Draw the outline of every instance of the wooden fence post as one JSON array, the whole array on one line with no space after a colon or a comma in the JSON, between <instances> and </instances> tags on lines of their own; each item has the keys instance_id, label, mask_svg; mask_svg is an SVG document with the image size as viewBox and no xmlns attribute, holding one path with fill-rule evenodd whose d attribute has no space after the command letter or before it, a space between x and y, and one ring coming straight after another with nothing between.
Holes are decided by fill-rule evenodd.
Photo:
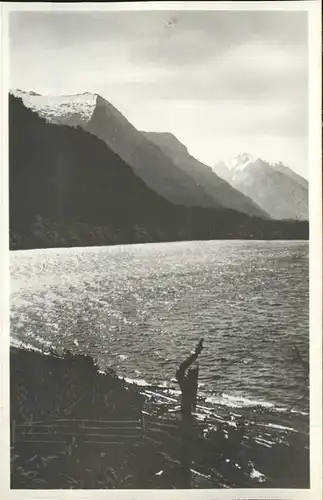
<instances>
[{"instance_id":1,"label":"wooden fence post","mask_svg":"<svg viewBox=\"0 0 323 500\"><path fill-rule=\"evenodd\" d=\"M192 459L193 451L192 446L194 442L193 437L193 426L192 409L195 409L197 399L198 377L198 367L188 371L183 388L182 395L182 414L181 447L181 475L180 488L191 489L192 472L191 474L192 464Z\"/></svg>"},{"instance_id":2,"label":"wooden fence post","mask_svg":"<svg viewBox=\"0 0 323 500\"><path fill-rule=\"evenodd\" d=\"M141 413L141 423L142 437L145 437L146 433L146 424L145 417L144 413Z\"/></svg>"}]
</instances>

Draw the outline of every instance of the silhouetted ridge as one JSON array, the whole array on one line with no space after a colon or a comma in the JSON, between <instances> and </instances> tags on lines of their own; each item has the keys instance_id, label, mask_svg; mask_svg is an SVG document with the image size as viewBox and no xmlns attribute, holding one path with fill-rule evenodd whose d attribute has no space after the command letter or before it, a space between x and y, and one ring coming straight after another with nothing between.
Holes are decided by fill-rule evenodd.
<instances>
[{"instance_id":1,"label":"silhouetted ridge","mask_svg":"<svg viewBox=\"0 0 323 500\"><path fill-rule=\"evenodd\" d=\"M35 215L62 223L76 222L125 224L149 218L151 213L157 218L169 210L172 206L148 188L143 181L135 175L131 169L118 155L113 152L98 138L86 132L80 127L75 128L45 123L37 114L24 107L20 99L10 96L9 125L10 139L9 143L10 173L10 221L13 228L22 227L35 221Z\"/></svg>"},{"instance_id":2,"label":"silhouetted ridge","mask_svg":"<svg viewBox=\"0 0 323 500\"><path fill-rule=\"evenodd\" d=\"M218 203L186 173L177 168L172 159L168 156L155 144L148 139L144 134L137 130L117 108L100 96L97 96L96 105L91 118L85 126L85 129L103 140L106 144L129 164L136 174L142 178L146 184L170 202L178 205L223 208L220 203Z\"/></svg>"}]
</instances>

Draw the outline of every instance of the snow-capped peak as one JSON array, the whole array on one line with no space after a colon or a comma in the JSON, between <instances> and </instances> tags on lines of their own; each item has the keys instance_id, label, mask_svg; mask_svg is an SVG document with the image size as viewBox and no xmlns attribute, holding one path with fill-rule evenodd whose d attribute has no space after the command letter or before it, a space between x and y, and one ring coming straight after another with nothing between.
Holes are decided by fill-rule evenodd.
<instances>
[{"instance_id":1,"label":"snow-capped peak","mask_svg":"<svg viewBox=\"0 0 323 500\"><path fill-rule=\"evenodd\" d=\"M96 105L97 95L85 92L86 93L71 95L58 95L60 96L50 95L46 96L38 94L34 92L28 92L18 89L10 92L14 95L21 98L26 106L36 112L42 117L49 121L59 123L64 123L64 119L74 117L82 122L87 122L91 117L94 111Z\"/></svg>"},{"instance_id":2,"label":"snow-capped peak","mask_svg":"<svg viewBox=\"0 0 323 500\"><path fill-rule=\"evenodd\" d=\"M243 170L246 166L255 161L255 158L251 155L247 153L242 153L230 159L225 162L227 167L231 170L235 171L239 170Z\"/></svg>"},{"instance_id":3,"label":"snow-capped peak","mask_svg":"<svg viewBox=\"0 0 323 500\"><path fill-rule=\"evenodd\" d=\"M37 93L32 90L26 91L21 89L18 89L11 91L11 93L17 96L41 96L41 94Z\"/></svg>"},{"instance_id":4,"label":"snow-capped peak","mask_svg":"<svg viewBox=\"0 0 323 500\"><path fill-rule=\"evenodd\" d=\"M286 165L281 161L271 161L273 162L269 162L270 166L278 168L282 168L281 167L285 168L288 166Z\"/></svg>"}]
</instances>

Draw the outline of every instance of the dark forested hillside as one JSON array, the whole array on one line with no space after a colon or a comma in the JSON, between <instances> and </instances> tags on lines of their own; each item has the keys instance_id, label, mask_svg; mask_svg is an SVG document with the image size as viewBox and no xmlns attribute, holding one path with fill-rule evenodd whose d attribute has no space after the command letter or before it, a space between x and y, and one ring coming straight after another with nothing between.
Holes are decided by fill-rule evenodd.
<instances>
[{"instance_id":1,"label":"dark forested hillside","mask_svg":"<svg viewBox=\"0 0 323 500\"><path fill-rule=\"evenodd\" d=\"M244 238L307 238L308 223L266 221L231 210L221 210L176 206L165 200L147 186L120 157L110 150L104 142L81 128L50 124L25 107L20 99L10 95L9 110L9 193L10 215L10 240L12 249L64 246L77 246L191 239Z\"/></svg>"},{"instance_id":2,"label":"dark forested hillside","mask_svg":"<svg viewBox=\"0 0 323 500\"><path fill-rule=\"evenodd\" d=\"M33 222L36 214L61 223L80 221L91 223L113 223L117 225L140 220L153 212L156 217L170 209L170 205L146 186L142 180L137 177L123 160L113 152L99 139L80 128L48 124L36 114L23 106L19 99L11 97L9 122L10 126L10 211L12 227L18 227Z\"/></svg>"}]
</instances>

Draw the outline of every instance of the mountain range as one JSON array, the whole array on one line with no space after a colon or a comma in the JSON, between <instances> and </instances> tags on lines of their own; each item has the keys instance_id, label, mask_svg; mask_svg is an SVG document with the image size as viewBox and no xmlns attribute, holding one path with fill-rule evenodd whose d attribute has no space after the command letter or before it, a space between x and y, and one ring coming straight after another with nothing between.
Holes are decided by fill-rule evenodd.
<instances>
[{"instance_id":1,"label":"mountain range","mask_svg":"<svg viewBox=\"0 0 323 500\"><path fill-rule=\"evenodd\" d=\"M70 98L63 114L69 116L68 125L58 122L56 113L52 113L53 121L47 117L54 107L47 108L46 118L24 105L22 98L9 95L9 192L11 248L41 248L59 246L79 246L116 244L155 241L231 238L283 239L300 239L308 237L308 224L301 222L275 221L261 217L251 216L243 212L223 207L219 202L217 206L193 206L171 202L149 186L128 163L101 139L79 124L80 111L76 100L72 109ZM148 151L155 151L156 157L169 159L168 168L176 169L177 174L189 179L191 186L199 185L194 178L175 165L175 153L169 156L143 133L138 133L148 145ZM95 112L91 106L86 107L82 106L83 120L87 123L90 114ZM202 168L209 172L207 167L193 159L190 168ZM182 149L181 162L188 154L186 148L177 141L177 148ZM73 126L69 125L73 111L78 116ZM184 197L186 191L180 182L175 189L181 189ZM171 182L162 169L165 180L164 186ZM102 124L106 124L106 115L104 111ZM121 143L121 138L116 134L116 142Z\"/></svg>"},{"instance_id":2,"label":"mountain range","mask_svg":"<svg viewBox=\"0 0 323 500\"><path fill-rule=\"evenodd\" d=\"M251 155L244 153L226 162L218 162L214 167L214 171L238 190L247 196L251 197L253 201L273 218L278 219L308 220L308 182L289 168L284 165L280 162L271 164L259 158L254 159Z\"/></svg>"},{"instance_id":3,"label":"mountain range","mask_svg":"<svg viewBox=\"0 0 323 500\"><path fill-rule=\"evenodd\" d=\"M34 111L50 123L72 126L79 126L103 140L111 150L121 157L146 184L167 200L178 205L217 208L230 208L247 214L264 218L308 220L308 182L281 163L271 164L261 159L254 159L251 155L244 153L226 162L219 162L212 168L202 163L189 154L187 147L171 134L139 131L110 103L98 94L88 93L57 96L45 96L33 91L27 92L19 89L12 92L21 98L26 106Z\"/></svg>"},{"instance_id":4,"label":"mountain range","mask_svg":"<svg viewBox=\"0 0 323 500\"><path fill-rule=\"evenodd\" d=\"M169 133L143 132L147 138L161 148L165 155L169 156L176 167L190 176L196 183L200 187L219 204L223 207L230 208L247 213L247 214L260 216L264 218L269 218L267 213L254 203L250 197L244 195L219 176L215 174L212 168L202 163L189 154L187 147L180 142L173 134Z\"/></svg>"},{"instance_id":5,"label":"mountain range","mask_svg":"<svg viewBox=\"0 0 323 500\"><path fill-rule=\"evenodd\" d=\"M26 92L19 90L13 93L22 98L25 105L34 111L50 123L73 126L80 126L89 132L103 140L110 149L120 156L147 185L169 201L179 205L215 208L230 208L252 215L266 218L268 215L250 199L214 173L211 168L199 162L189 154L185 146L170 134L157 134L138 131L113 105L98 95L87 93L69 96L43 96L33 92Z\"/></svg>"}]
</instances>

